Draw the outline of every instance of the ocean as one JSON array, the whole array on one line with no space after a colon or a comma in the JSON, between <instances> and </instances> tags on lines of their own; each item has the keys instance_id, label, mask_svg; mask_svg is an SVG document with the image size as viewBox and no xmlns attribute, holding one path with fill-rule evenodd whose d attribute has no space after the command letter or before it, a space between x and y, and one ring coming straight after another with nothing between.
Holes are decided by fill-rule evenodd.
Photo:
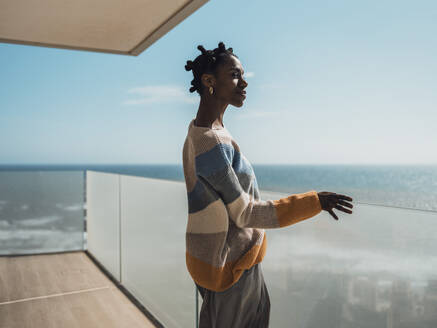
<instances>
[{"instance_id":1,"label":"ocean","mask_svg":"<svg viewBox=\"0 0 437 328\"><path fill-rule=\"evenodd\" d=\"M305 192L309 190L324 191L330 191L347 195L353 198L353 202L433 211L437 211L437 165L262 165L252 164L260 190L293 193ZM0 172L15 171L79 171L90 170L178 181L184 181L183 169L181 165L164 164L160 165L153 164L137 165L115 164L106 165L86 164L76 164L74 165L0 165ZM9 186L3 186L7 191Z\"/></svg>"}]
</instances>

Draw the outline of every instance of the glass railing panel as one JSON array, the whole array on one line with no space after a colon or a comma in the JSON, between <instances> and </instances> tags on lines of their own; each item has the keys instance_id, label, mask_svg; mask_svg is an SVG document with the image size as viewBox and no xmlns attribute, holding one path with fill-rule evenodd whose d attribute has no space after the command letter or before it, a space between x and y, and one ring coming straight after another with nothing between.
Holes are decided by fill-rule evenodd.
<instances>
[{"instance_id":1,"label":"glass railing panel","mask_svg":"<svg viewBox=\"0 0 437 328\"><path fill-rule=\"evenodd\" d=\"M271 313L271 327L388 327L414 327L437 326L437 236L437 213L432 212L362 204L355 202L352 216L335 210L340 219L336 221L325 212L307 220L285 228L266 230L268 245L266 256L261 264L272 304ZM279 199L289 194L261 192L261 199Z\"/></svg>"},{"instance_id":2,"label":"glass railing panel","mask_svg":"<svg viewBox=\"0 0 437 328\"><path fill-rule=\"evenodd\" d=\"M186 268L185 259L185 236L188 211L185 184L181 182L127 176L121 175L121 238L122 284L166 327L195 327L195 286Z\"/></svg>"},{"instance_id":3,"label":"glass railing panel","mask_svg":"<svg viewBox=\"0 0 437 328\"><path fill-rule=\"evenodd\" d=\"M90 171L86 171L86 180L87 186L86 190L87 206L87 250L120 282L120 196L119 175L107 173Z\"/></svg>"},{"instance_id":4,"label":"glass railing panel","mask_svg":"<svg viewBox=\"0 0 437 328\"><path fill-rule=\"evenodd\" d=\"M267 191L282 192L291 194L304 192L312 189L318 191L333 190L337 193L349 195L363 203L381 205L437 211L437 165L353 165L343 164L321 165L253 165L257 176L257 182L261 189Z\"/></svg>"},{"instance_id":5,"label":"glass railing panel","mask_svg":"<svg viewBox=\"0 0 437 328\"><path fill-rule=\"evenodd\" d=\"M31 254L83 250L84 246L84 172L80 171L0 171L0 255Z\"/></svg>"}]
</instances>

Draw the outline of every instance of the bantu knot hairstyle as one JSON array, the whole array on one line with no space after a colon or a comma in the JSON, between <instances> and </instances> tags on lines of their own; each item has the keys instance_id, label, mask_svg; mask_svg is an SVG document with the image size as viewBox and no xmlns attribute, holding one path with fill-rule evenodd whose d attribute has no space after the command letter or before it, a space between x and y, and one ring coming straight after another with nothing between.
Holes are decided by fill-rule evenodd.
<instances>
[{"instance_id":1,"label":"bantu knot hairstyle","mask_svg":"<svg viewBox=\"0 0 437 328\"><path fill-rule=\"evenodd\" d=\"M194 61L188 60L185 66L186 71L192 70L194 78L191 82L192 87L189 90L191 93L195 91L202 95L204 91L204 87L201 82L201 78L202 74L215 74L217 69L225 60L229 56L234 56L238 58L233 52L233 49L231 48L226 49L223 42L219 42L218 47L213 50L206 50L201 44L197 47L202 53Z\"/></svg>"}]
</instances>

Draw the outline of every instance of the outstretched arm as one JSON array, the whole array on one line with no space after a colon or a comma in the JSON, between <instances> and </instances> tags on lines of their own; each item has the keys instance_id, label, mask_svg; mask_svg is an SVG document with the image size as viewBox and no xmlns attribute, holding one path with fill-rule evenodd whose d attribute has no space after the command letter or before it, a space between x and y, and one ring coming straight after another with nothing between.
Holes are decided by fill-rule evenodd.
<instances>
[{"instance_id":1,"label":"outstretched arm","mask_svg":"<svg viewBox=\"0 0 437 328\"><path fill-rule=\"evenodd\" d=\"M206 185L210 185L212 189L216 191L225 207L229 217L238 227L265 228L279 228L288 226L314 216L321 212L322 208L317 191L312 190L301 194L295 194L276 200L254 200L242 189L239 178L250 176L250 169L245 170L245 163L243 160L240 165L233 165L239 168L237 173L232 166L236 150L229 144L220 142L215 133L211 135L210 140L205 140L205 142L210 144L207 151L199 152L195 161L197 178Z\"/></svg>"}]
</instances>

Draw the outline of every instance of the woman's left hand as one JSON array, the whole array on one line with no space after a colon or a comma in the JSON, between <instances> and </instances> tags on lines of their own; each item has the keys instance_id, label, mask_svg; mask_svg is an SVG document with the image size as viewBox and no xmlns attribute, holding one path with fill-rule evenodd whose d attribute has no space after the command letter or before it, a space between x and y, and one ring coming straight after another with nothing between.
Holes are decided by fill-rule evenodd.
<instances>
[{"instance_id":1,"label":"woman's left hand","mask_svg":"<svg viewBox=\"0 0 437 328\"><path fill-rule=\"evenodd\" d=\"M345 208L342 205L353 209L353 205L345 201L350 201L354 200L350 197L345 195L337 194L336 193L323 191L324 192L318 192L318 195L322 209L330 213L330 215L334 217L334 219L338 220L337 215L333 212L333 208L344 212L352 215L352 211Z\"/></svg>"}]
</instances>

